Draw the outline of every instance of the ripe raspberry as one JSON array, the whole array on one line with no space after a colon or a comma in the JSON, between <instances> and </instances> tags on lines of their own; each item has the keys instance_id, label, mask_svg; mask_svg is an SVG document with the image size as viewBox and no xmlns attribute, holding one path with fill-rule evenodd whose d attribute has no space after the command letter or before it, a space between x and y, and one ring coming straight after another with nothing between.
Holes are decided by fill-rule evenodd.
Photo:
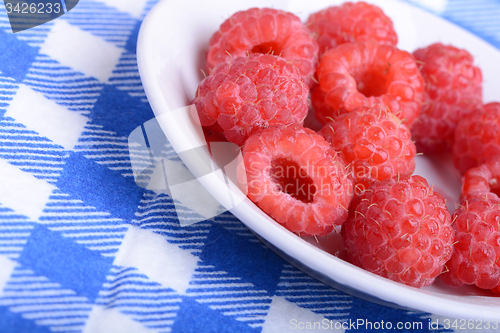
<instances>
[{"instance_id":1,"label":"ripe raspberry","mask_svg":"<svg viewBox=\"0 0 500 333\"><path fill-rule=\"evenodd\" d=\"M462 189L461 194L463 198L478 197L483 197L487 196L494 199L494 195L500 195L500 156L493 156L484 164L478 167L469 169L462 178Z\"/></svg>"},{"instance_id":2,"label":"ripe raspberry","mask_svg":"<svg viewBox=\"0 0 500 333\"><path fill-rule=\"evenodd\" d=\"M312 95L312 102L319 119L323 121L328 117L333 117L340 113L345 113L364 106L374 106L378 105L387 107L389 111L397 115L400 119L404 120L406 125L410 126L418 115L423 97L423 79L411 54L388 45L380 45L373 41L346 43L326 52L322 57L317 72L320 85L321 92L314 91Z\"/></svg>"},{"instance_id":3,"label":"ripe raspberry","mask_svg":"<svg viewBox=\"0 0 500 333\"><path fill-rule=\"evenodd\" d=\"M203 131L205 139L205 140L208 144L212 142L227 142L226 138L225 138L223 130L218 124L219 123L216 123L210 126L204 127L203 126Z\"/></svg>"},{"instance_id":4,"label":"ripe raspberry","mask_svg":"<svg viewBox=\"0 0 500 333\"><path fill-rule=\"evenodd\" d=\"M298 67L303 78L308 80L308 84L312 83L311 79L316 67L318 55L318 47L316 41L307 27L303 25L300 19L292 13L280 10L268 8L252 8L245 11L239 11L223 22L218 31L214 33L210 40L206 66L208 70L212 70L217 64L230 61L231 57L240 57L245 56L249 53L259 53L280 55Z\"/></svg>"},{"instance_id":5,"label":"ripe raspberry","mask_svg":"<svg viewBox=\"0 0 500 333\"><path fill-rule=\"evenodd\" d=\"M450 257L452 251L453 235L450 216L442 196L430 188L426 180L419 176L414 176L399 181L395 178L373 183L370 189L364 192L353 200L347 221L343 224L341 232L349 261L355 265L379 275L404 284L418 288L430 285L441 272L445 263Z\"/></svg>"},{"instance_id":6,"label":"ripe raspberry","mask_svg":"<svg viewBox=\"0 0 500 333\"><path fill-rule=\"evenodd\" d=\"M453 252L450 260L446 263L447 271L440 276L441 280L446 284L456 287L466 284L473 284L482 289L492 289L500 287L500 269L499 265L500 253L500 201L494 194L492 198L487 198L473 197L465 200L457 210L453 213L453 225L456 243L453 248Z\"/></svg>"},{"instance_id":7,"label":"ripe raspberry","mask_svg":"<svg viewBox=\"0 0 500 333\"><path fill-rule=\"evenodd\" d=\"M418 150L425 153L441 153L451 151L456 124L465 115L479 111L482 107L482 74L480 69L473 65L473 57L465 50L437 43L424 48L416 50L413 54L417 61L421 61L420 70L425 80L425 97L420 114L412 129L412 134Z\"/></svg>"},{"instance_id":8,"label":"ripe raspberry","mask_svg":"<svg viewBox=\"0 0 500 333\"><path fill-rule=\"evenodd\" d=\"M325 125L319 133L324 137L341 156L346 164L350 165L349 171L353 174L356 194L361 192L377 180L382 180L396 176L409 177L415 169L415 163L414 159L416 152L415 146L411 140L411 134L408 128L395 116L379 107L371 108L366 107L346 114L342 114L332 121Z\"/></svg>"},{"instance_id":9,"label":"ripe raspberry","mask_svg":"<svg viewBox=\"0 0 500 333\"><path fill-rule=\"evenodd\" d=\"M363 2L347 2L339 6L332 6L311 15L306 24L310 30L318 34L317 40L321 54L330 49L332 49L341 44L358 41L374 40L380 44L384 44L396 46L398 39L391 20L379 7Z\"/></svg>"},{"instance_id":10,"label":"ripe raspberry","mask_svg":"<svg viewBox=\"0 0 500 333\"><path fill-rule=\"evenodd\" d=\"M199 85L194 100L202 127L211 126L217 122L223 130L228 141L242 145L250 135L260 129L281 126L292 123L301 123L307 115L308 109L308 88L304 83L297 68L288 63L284 59L273 55L252 54L247 57L236 58L232 62L219 64Z\"/></svg>"},{"instance_id":11,"label":"ripe raspberry","mask_svg":"<svg viewBox=\"0 0 500 333\"><path fill-rule=\"evenodd\" d=\"M455 140L452 147L453 159L456 168L463 174L469 169L482 164L486 162L490 156L500 155L500 103L494 102L484 105L482 112L477 112L464 117L458 123L455 132Z\"/></svg>"},{"instance_id":12,"label":"ripe raspberry","mask_svg":"<svg viewBox=\"0 0 500 333\"><path fill-rule=\"evenodd\" d=\"M319 235L326 235L333 231L334 226L342 224L347 216L347 208L352 198L352 183L346 178L345 165L337 158L335 153L324 139L313 131L296 124L285 127L268 129L257 133L248 139L243 149L243 157L246 170L246 180L248 191L248 197L254 202L265 212L288 229L302 236Z\"/></svg>"}]
</instances>

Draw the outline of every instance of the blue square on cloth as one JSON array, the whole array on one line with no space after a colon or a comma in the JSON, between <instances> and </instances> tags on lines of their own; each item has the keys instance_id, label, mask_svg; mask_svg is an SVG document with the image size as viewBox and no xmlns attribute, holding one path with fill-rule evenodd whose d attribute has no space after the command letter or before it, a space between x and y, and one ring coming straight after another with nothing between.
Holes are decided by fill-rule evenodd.
<instances>
[{"instance_id":1,"label":"blue square on cloth","mask_svg":"<svg viewBox=\"0 0 500 333\"><path fill-rule=\"evenodd\" d=\"M6 307L0 305L0 332L5 333L20 333L24 332L35 333L48 333L52 331L46 326L40 326L36 324L33 320L23 318L21 314L16 313L12 312Z\"/></svg>"},{"instance_id":2,"label":"blue square on cloth","mask_svg":"<svg viewBox=\"0 0 500 333\"><path fill-rule=\"evenodd\" d=\"M75 291L78 295L85 296L92 301L97 297L98 293L102 286L111 267L113 258L108 258L77 243L71 239L64 237L58 233L51 231L42 225L36 225L21 254L19 261L22 265L29 269L33 270L35 274L42 275L54 282L59 283L62 287Z\"/></svg>"},{"instance_id":3,"label":"blue square on cloth","mask_svg":"<svg viewBox=\"0 0 500 333\"><path fill-rule=\"evenodd\" d=\"M25 42L18 39L12 34L6 33L2 31L0 34L0 71L3 76L10 77L16 80L16 82L21 83L24 79L36 57L38 54L38 49L29 45Z\"/></svg>"},{"instance_id":4,"label":"blue square on cloth","mask_svg":"<svg viewBox=\"0 0 500 333\"><path fill-rule=\"evenodd\" d=\"M92 123L103 126L104 130L116 132L120 136L129 136L134 129L155 116L147 102L142 101L140 97L132 97L128 92L120 90L112 85L104 85L104 88L100 91L100 96L93 108L91 113Z\"/></svg>"},{"instance_id":5,"label":"blue square on cloth","mask_svg":"<svg viewBox=\"0 0 500 333\"><path fill-rule=\"evenodd\" d=\"M74 198L82 200L85 204L95 207L99 210L110 213L115 217L128 221L133 219L138 206L143 195L143 190L136 185L132 179L125 178L119 173L111 170L105 166L101 165L90 160L80 153L73 153L68 158L56 185L62 191L72 195Z\"/></svg>"}]
</instances>

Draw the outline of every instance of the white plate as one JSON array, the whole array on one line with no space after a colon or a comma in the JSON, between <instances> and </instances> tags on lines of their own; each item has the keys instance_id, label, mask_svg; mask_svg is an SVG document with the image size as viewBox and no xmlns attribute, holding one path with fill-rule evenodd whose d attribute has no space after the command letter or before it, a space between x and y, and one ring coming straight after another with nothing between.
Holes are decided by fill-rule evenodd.
<instances>
[{"instance_id":1,"label":"white plate","mask_svg":"<svg viewBox=\"0 0 500 333\"><path fill-rule=\"evenodd\" d=\"M209 38L222 22L234 12L252 7L272 7L290 11L305 20L310 13L326 7L337 1L329 0L303 1L299 0L281 1L248 0L238 1L215 0L209 1L195 0L191 1L162 1L151 10L141 27L138 44L138 62L141 78L149 101L156 116L167 114L186 106L193 97L199 83L203 77L204 59ZM500 298L488 297L488 293L473 287L449 288L438 281L431 286L419 290L399 284L360 269L324 251L328 246L322 238L319 243L295 236L271 219L249 200L246 199L230 211L272 248L292 263L317 278L341 290L364 299L386 305L414 309L456 318L500 319ZM393 0L372 1L381 7L393 19L399 38L399 48L412 52L417 48L436 42L443 42L467 49L473 54L484 75L484 102L500 100L500 67L496 66L500 61L500 53L490 45L464 30L416 7ZM422 157L417 160L417 173L427 178L448 200L451 210L458 195L460 186L458 177L447 159L433 160ZM195 146L203 144L202 134L185 117L183 126L174 121L161 121L160 126L176 151L183 151L189 143ZM221 203L228 194L223 179L213 174L199 181ZM191 161L184 161L191 171L197 168ZM334 247L327 250L332 253L339 249Z\"/></svg>"}]
</instances>

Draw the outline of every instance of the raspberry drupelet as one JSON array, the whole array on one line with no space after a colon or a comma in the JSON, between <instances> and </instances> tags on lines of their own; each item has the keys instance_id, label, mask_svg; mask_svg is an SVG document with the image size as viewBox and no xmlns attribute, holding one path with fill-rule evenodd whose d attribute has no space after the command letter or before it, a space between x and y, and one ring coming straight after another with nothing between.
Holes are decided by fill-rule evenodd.
<instances>
[{"instance_id":1,"label":"raspberry drupelet","mask_svg":"<svg viewBox=\"0 0 500 333\"><path fill-rule=\"evenodd\" d=\"M383 106L396 115L410 127L418 115L423 99L424 82L412 55L389 45L380 45L373 41L346 43L326 52L322 57L317 71L318 85L314 87L311 95L317 118L325 124L328 117L334 117L340 113L346 113L364 106Z\"/></svg>"},{"instance_id":2,"label":"raspberry drupelet","mask_svg":"<svg viewBox=\"0 0 500 333\"><path fill-rule=\"evenodd\" d=\"M419 176L399 180L394 178L374 183L371 187L353 200L347 221L342 226L341 234L346 248L346 254L349 261L355 265L376 274L407 285L419 288L430 285L443 270L443 266L450 257L452 251L453 233L450 216L442 196L431 189L425 179Z\"/></svg>"},{"instance_id":3,"label":"raspberry drupelet","mask_svg":"<svg viewBox=\"0 0 500 333\"><path fill-rule=\"evenodd\" d=\"M485 164L468 170L462 178L462 187L461 194L462 198L479 197L483 197L487 196L490 198L500 195L500 156L492 156Z\"/></svg>"},{"instance_id":4,"label":"raspberry drupelet","mask_svg":"<svg viewBox=\"0 0 500 333\"><path fill-rule=\"evenodd\" d=\"M336 47L341 44L358 41L374 40L380 44L384 44L396 46L398 39L391 19L377 6L360 1L362 2L347 2L338 6L332 6L315 13L311 14L307 21L306 25L309 29L317 34L317 40L321 54L328 50Z\"/></svg>"},{"instance_id":5,"label":"raspberry drupelet","mask_svg":"<svg viewBox=\"0 0 500 333\"><path fill-rule=\"evenodd\" d=\"M344 164L336 157L336 153L324 139L313 131L297 124L285 127L268 129L257 133L248 139L242 151L246 174L246 183L241 177L242 172L239 168L239 181L247 186L249 198L254 202L267 214L291 231L301 236L326 235L332 232L335 226L342 224L347 216L347 210L353 195L351 182L347 177Z\"/></svg>"},{"instance_id":6,"label":"raspberry drupelet","mask_svg":"<svg viewBox=\"0 0 500 333\"><path fill-rule=\"evenodd\" d=\"M456 287L464 285L474 285L483 289L492 289L495 293L500 293L500 269L499 265L500 253L500 200L493 194L482 197L473 196L461 202L461 206L454 212L453 217L456 243L453 248L453 253L450 259L446 264L447 270L440 277L445 284Z\"/></svg>"},{"instance_id":7,"label":"raspberry drupelet","mask_svg":"<svg viewBox=\"0 0 500 333\"><path fill-rule=\"evenodd\" d=\"M420 114L412 128L412 136L416 142L417 150L426 153L432 153L436 154L451 151L456 125L463 116L480 111L482 107L482 71L473 64L473 57L465 50L448 45L437 43L417 50L413 54L420 66L420 70L424 78L425 84L425 97Z\"/></svg>"},{"instance_id":8,"label":"raspberry drupelet","mask_svg":"<svg viewBox=\"0 0 500 333\"><path fill-rule=\"evenodd\" d=\"M298 67L303 79L307 80L307 84L311 84L318 58L318 45L311 32L296 15L285 11L269 8L252 8L244 11L238 11L222 23L218 31L213 34L210 40L207 56L206 67L209 71L221 62L228 62L232 58L246 56L250 53L272 54L283 57Z\"/></svg>"},{"instance_id":9,"label":"raspberry drupelet","mask_svg":"<svg viewBox=\"0 0 500 333\"><path fill-rule=\"evenodd\" d=\"M331 144L332 148L340 154L348 168L354 181L354 188L356 193L362 192L374 182L393 177L410 177L414 170L416 150L411 138L411 134L408 128L393 114L380 107L365 107L346 114L341 114L324 126L319 133Z\"/></svg>"},{"instance_id":10,"label":"raspberry drupelet","mask_svg":"<svg viewBox=\"0 0 500 333\"><path fill-rule=\"evenodd\" d=\"M239 145L243 145L246 139L257 130L282 126L293 123L302 123L308 111L308 96L309 90L302 79L297 68L278 56L259 54L251 54L251 55L234 59L230 62L221 63L200 83L193 102L196 106L201 125L205 127L217 124L223 129L227 140Z\"/></svg>"},{"instance_id":11,"label":"raspberry drupelet","mask_svg":"<svg viewBox=\"0 0 500 333\"><path fill-rule=\"evenodd\" d=\"M455 139L452 147L453 159L456 168L463 174L473 167L479 166L487 161L490 157L500 155L500 103L496 102L485 104L481 112L476 112L464 117L459 121L455 131Z\"/></svg>"}]
</instances>

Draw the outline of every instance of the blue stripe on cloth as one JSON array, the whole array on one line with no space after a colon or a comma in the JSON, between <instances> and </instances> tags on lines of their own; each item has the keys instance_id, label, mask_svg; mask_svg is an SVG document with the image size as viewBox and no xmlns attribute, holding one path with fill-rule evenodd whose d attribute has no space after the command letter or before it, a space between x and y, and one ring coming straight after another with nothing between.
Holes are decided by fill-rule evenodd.
<instances>
[{"instance_id":1,"label":"blue stripe on cloth","mask_svg":"<svg viewBox=\"0 0 500 333\"><path fill-rule=\"evenodd\" d=\"M5 256L13 260L17 259L22 251L30 235L31 231L34 227L35 223L30 221L28 217L17 214L11 209L0 205L0 254Z\"/></svg>"},{"instance_id":2,"label":"blue stripe on cloth","mask_svg":"<svg viewBox=\"0 0 500 333\"><path fill-rule=\"evenodd\" d=\"M99 96L100 90L105 86L96 79L85 75L71 68L65 66L45 55L38 55L33 63L26 76L24 83L28 85L34 90L43 93L44 96L50 99L72 111L77 111L85 115L89 114Z\"/></svg>"},{"instance_id":3,"label":"blue stripe on cloth","mask_svg":"<svg viewBox=\"0 0 500 333\"><path fill-rule=\"evenodd\" d=\"M150 280L146 275L142 274L135 268L113 266L102 289L99 293L99 297L96 301L96 304L102 305L107 308L116 308L133 319L154 330L159 333L165 333L170 332L182 299L179 294L170 288L166 288L157 283Z\"/></svg>"},{"instance_id":4,"label":"blue stripe on cloth","mask_svg":"<svg viewBox=\"0 0 500 333\"><path fill-rule=\"evenodd\" d=\"M20 169L48 182L53 183L57 180L64 164L64 160L68 153L64 148L54 143L47 138L34 131L27 129L26 126L9 117L4 117L0 119L0 157L6 160L11 164L16 166Z\"/></svg>"},{"instance_id":5,"label":"blue stripe on cloth","mask_svg":"<svg viewBox=\"0 0 500 333\"><path fill-rule=\"evenodd\" d=\"M108 273L112 263L112 259L101 256L98 252L92 251L68 238L63 237L59 233L53 232L41 225L37 225L32 232L30 237L21 254L19 261L21 264L31 269L37 274L45 276L51 280L59 283L64 287L75 291L80 295L85 296L91 300L96 298Z\"/></svg>"},{"instance_id":6,"label":"blue stripe on cloth","mask_svg":"<svg viewBox=\"0 0 500 333\"><path fill-rule=\"evenodd\" d=\"M118 251L126 232L128 229L128 223L109 214L109 212L101 212L94 207L85 205L82 201L73 198L69 195L59 190L55 190L46 204L43 214L39 217L39 222L43 224L53 231L59 231L63 236L68 237L88 248L99 253L104 256L114 257Z\"/></svg>"},{"instance_id":7,"label":"blue stripe on cloth","mask_svg":"<svg viewBox=\"0 0 500 333\"><path fill-rule=\"evenodd\" d=\"M477 0L473 1L467 0L448 0L446 8L440 15L445 18L459 25L475 34L500 49L500 1L496 0Z\"/></svg>"},{"instance_id":8,"label":"blue stripe on cloth","mask_svg":"<svg viewBox=\"0 0 500 333\"><path fill-rule=\"evenodd\" d=\"M0 71L2 75L14 78L19 84L23 81L38 53L38 49L29 45L15 37L14 35L0 31Z\"/></svg>"},{"instance_id":9,"label":"blue stripe on cloth","mask_svg":"<svg viewBox=\"0 0 500 333\"><path fill-rule=\"evenodd\" d=\"M59 284L50 280L46 276L37 275L31 270L18 265L14 270L3 290L0 300L0 306L7 306L11 312L21 314L24 319L33 319L37 325L44 326L48 326L52 332L81 333L92 309L92 306L89 302L88 298L84 296L78 296L74 290L66 289Z\"/></svg>"},{"instance_id":10,"label":"blue stripe on cloth","mask_svg":"<svg viewBox=\"0 0 500 333\"><path fill-rule=\"evenodd\" d=\"M127 41L125 45L125 49L129 52L135 54L136 52L137 43L139 31L142 24L142 21L138 21L132 30L128 40Z\"/></svg>"},{"instance_id":11,"label":"blue stripe on cloth","mask_svg":"<svg viewBox=\"0 0 500 333\"><path fill-rule=\"evenodd\" d=\"M345 331L346 333L351 332L374 332L374 325L381 322L382 317L386 323L386 328L389 322L391 322L392 328L395 331L399 322L403 325L408 325L399 331L412 332L434 333L447 332L455 332L452 330L445 330L442 326L436 330L430 328L429 325L430 319L427 317L431 314L420 312L397 310L369 302L352 297L352 308L355 311L350 311L349 318L351 322L356 321L361 318L365 321L365 325L357 326L356 329L350 329Z\"/></svg>"},{"instance_id":12,"label":"blue stripe on cloth","mask_svg":"<svg viewBox=\"0 0 500 333\"><path fill-rule=\"evenodd\" d=\"M80 1L76 8L62 17L73 25L79 28L116 45L122 47L126 42L131 31L136 24L137 20L127 13L119 10L100 1L88 0Z\"/></svg>"},{"instance_id":13,"label":"blue stripe on cloth","mask_svg":"<svg viewBox=\"0 0 500 333\"><path fill-rule=\"evenodd\" d=\"M173 332L194 333L200 333L198 332L209 333L236 332L240 333L253 332L260 332L262 328L255 328L251 327L244 322L233 320L229 317L215 310L213 310L205 304L201 304L192 298L190 297L184 297L173 326Z\"/></svg>"},{"instance_id":14,"label":"blue stripe on cloth","mask_svg":"<svg viewBox=\"0 0 500 333\"><path fill-rule=\"evenodd\" d=\"M115 132L111 131L105 131L102 126L87 124L79 139L79 143L74 148L75 151L82 154L87 158L114 171L119 172L124 177L134 178L134 176L130 161L132 154L128 146L128 138L123 136L117 136Z\"/></svg>"},{"instance_id":15,"label":"blue stripe on cloth","mask_svg":"<svg viewBox=\"0 0 500 333\"><path fill-rule=\"evenodd\" d=\"M268 248L261 244L257 243L253 243L235 233L231 232L217 224L211 225L211 227L200 257L205 265L214 265L219 269L227 272L231 275L240 277L242 281L251 283L258 288L266 290L270 295L274 295L285 261Z\"/></svg>"},{"instance_id":16,"label":"blue stripe on cloth","mask_svg":"<svg viewBox=\"0 0 500 333\"><path fill-rule=\"evenodd\" d=\"M45 326L40 326L35 323L35 321L23 318L22 315L12 312L5 306L0 306L0 332L5 333L47 333L51 332L49 328Z\"/></svg>"},{"instance_id":17,"label":"blue stripe on cloth","mask_svg":"<svg viewBox=\"0 0 500 333\"><path fill-rule=\"evenodd\" d=\"M111 170L105 166L96 163L90 160L80 153L72 153L67 160L61 175L55 185L64 192L70 194L76 199L82 200L85 204L95 207L100 210L109 212L116 217L129 221L133 219L143 194L143 190L136 185L131 178L124 178L117 172Z\"/></svg>"},{"instance_id":18,"label":"blue stripe on cloth","mask_svg":"<svg viewBox=\"0 0 500 333\"><path fill-rule=\"evenodd\" d=\"M349 315L352 311L353 297L328 286L309 276L291 265L286 264L284 268L275 295L284 297L288 301L326 317L331 320L343 321L347 320Z\"/></svg>"}]
</instances>

